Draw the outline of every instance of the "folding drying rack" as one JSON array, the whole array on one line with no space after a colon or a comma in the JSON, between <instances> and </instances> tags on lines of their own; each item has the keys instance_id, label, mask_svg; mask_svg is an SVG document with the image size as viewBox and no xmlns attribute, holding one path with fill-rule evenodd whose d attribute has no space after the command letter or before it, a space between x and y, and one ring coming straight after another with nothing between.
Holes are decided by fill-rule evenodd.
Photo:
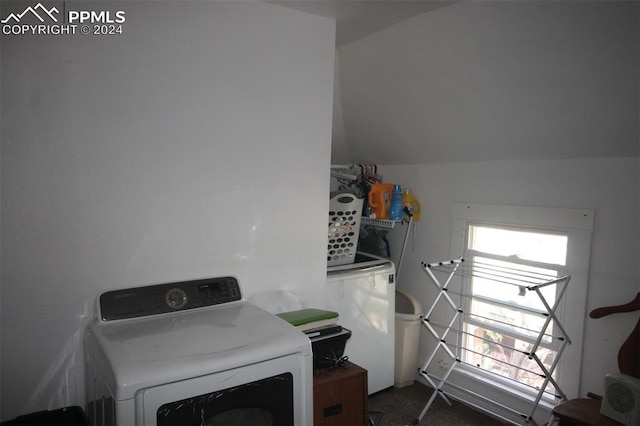
<instances>
[{"instance_id":1,"label":"folding drying rack","mask_svg":"<svg viewBox=\"0 0 640 426\"><path fill-rule=\"evenodd\" d=\"M467 262L462 258L442 262L432 263L422 263L422 267L439 291L431 307L421 319L422 323L436 340L436 346L418 373L435 389L418 418L413 421L414 426L420 422L438 394L450 405L450 398L458 399L467 404L508 421L513 421L485 407L481 407L470 400L482 401L495 408L512 414L522 422L536 424L533 416L549 383L555 388L555 397L563 401L567 400L566 396L559 387L552 375L566 346L572 342L556 315L556 311L570 281L570 275L558 277L501 266L483 262ZM457 322L468 314L452 299L451 294L456 294L462 297L470 297L470 294L457 293L450 287L454 276L482 278L501 285L518 286L521 292L528 291L536 293L546 311L539 314L546 318L542 327L534 331L537 336L530 350L525 351L493 341L491 343L513 351L520 352L536 363L541 370L539 376L545 379L540 387L528 413L524 413L499 403L475 392L450 382L449 378L456 365L463 362L461 358L462 347L455 339L451 342L446 339L450 332L459 336L471 334L455 326ZM545 337L558 340L559 344L555 358L549 367L545 366L537 354L540 344ZM548 286L556 286L556 299L551 307L540 290ZM445 324L437 324L432 316L437 308L439 313L443 309L450 309L450 319L445 319ZM443 388L446 384L471 398L466 399L459 396L448 395ZM439 377L428 369L435 363L446 371ZM445 352L452 361L447 363L435 359L438 352ZM547 335L547 328L553 321L553 336ZM443 273L440 280L433 272ZM531 334L531 329L522 329Z\"/></svg>"}]
</instances>

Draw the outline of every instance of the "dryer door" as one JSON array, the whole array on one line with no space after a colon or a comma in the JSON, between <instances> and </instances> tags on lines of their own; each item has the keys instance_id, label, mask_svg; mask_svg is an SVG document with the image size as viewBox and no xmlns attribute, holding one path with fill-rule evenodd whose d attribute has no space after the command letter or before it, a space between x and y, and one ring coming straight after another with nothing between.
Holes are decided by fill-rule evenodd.
<instances>
[{"instance_id":1,"label":"dryer door","mask_svg":"<svg viewBox=\"0 0 640 426\"><path fill-rule=\"evenodd\" d=\"M305 423L304 412L307 404L306 397L310 393L303 389L303 375L300 358L297 354L200 377L146 389L141 396L141 409L144 414L144 426L175 426L260 425L278 425L293 426Z\"/></svg>"}]
</instances>

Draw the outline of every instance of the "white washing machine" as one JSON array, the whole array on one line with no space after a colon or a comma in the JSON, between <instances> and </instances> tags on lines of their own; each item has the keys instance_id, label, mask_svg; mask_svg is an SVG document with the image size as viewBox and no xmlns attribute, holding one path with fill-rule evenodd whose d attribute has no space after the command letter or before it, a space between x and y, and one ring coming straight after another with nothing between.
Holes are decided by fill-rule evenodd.
<instances>
[{"instance_id":1,"label":"white washing machine","mask_svg":"<svg viewBox=\"0 0 640 426\"><path fill-rule=\"evenodd\" d=\"M369 254L357 252L354 263L327 268L327 286L328 296L327 309L338 312L340 324L352 331L351 337L345 348L345 356L368 371L368 393L373 394L394 385L395 355L395 265L390 260Z\"/></svg>"},{"instance_id":2,"label":"white washing machine","mask_svg":"<svg viewBox=\"0 0 640 426\"><path fill-rule=\"evenodd\" d=\"M98 299L98 316L87 326L84 343L85 353L87 414L93 426L157 426L276 425L307 426L313 423L312 349L309 339L301 332L276 316L243 300L237 280L231 276L111 291L103 294Z\"/></svg>"}]
</instances>

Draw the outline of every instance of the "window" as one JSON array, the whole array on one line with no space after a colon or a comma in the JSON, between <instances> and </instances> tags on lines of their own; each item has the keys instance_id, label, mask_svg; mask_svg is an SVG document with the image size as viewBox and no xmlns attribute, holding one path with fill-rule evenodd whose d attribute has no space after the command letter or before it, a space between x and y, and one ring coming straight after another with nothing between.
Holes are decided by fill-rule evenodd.
<instances>
[{"instance_id":1,"label":"window","mask_svg":"<svg viewBox=\"0 0 640 426\"><path fill-rule=\"evenodd\" d=\"M568 234L521 227L509 228L492 225L467 224L467 253L465 257L472 271L466 283L465 314L462 318L462 361L508 378L516 382L537 389L543 386L546 372L528 356L540 336L539 331L544 329L548 316L542 298L550 307L554 307L564 281L540 287L540 295L526 287L551 281L565 275ZM559 344L564 341L563 335L554 329L554 321L549 321L535 353L549 372L558 354Z\"/></svg>"},{"instance_id":2,"label":"window","mask_svg":"<svg viewBox=\"0 0 640 426\"><path fill-rule=\"evenodd\" d=\"M485 387L480 393L508 405L509 394L519 398L529 389L533 399L544 380L540 375L540 367L525 354L537 339L539 331L546 321L545 308L537 293L520 284L523 280L546 281L567 275L571 277L562 299L557 299L558 285L542 286L540 290L550 307L559 300L555 313L570 341L559 358L553 377L568 398L579 397L582 345L591 240L594 218L593 210L558 208L455 203L453 214L451 259L463 256L471 273L461 279L461 304L465 313L460 319L457 347L462 361L458 373L470 372L501 380L482 380L475 385ZM555 361L560 342L556 337L560 334L552 321L540 340L536 355L546 367Z\"/></svg>"}]
</instances>

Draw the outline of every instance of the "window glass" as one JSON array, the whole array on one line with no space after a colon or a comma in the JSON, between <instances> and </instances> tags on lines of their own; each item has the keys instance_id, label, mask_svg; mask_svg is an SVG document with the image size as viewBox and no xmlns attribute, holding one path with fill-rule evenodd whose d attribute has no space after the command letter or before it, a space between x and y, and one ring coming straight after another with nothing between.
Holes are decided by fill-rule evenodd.
<instances>
[{"instance_id":1,"label":"window glass","mask_svg":"<svg viewBox=\"0 0 640 426\"><path fill-rule=\"evenodd\" d=\"M468 224L467 256L472 272L466 282L469 296L466 309L467 314L463 316L462 353L465 362L535 388L542 387L544 380L544 372L536 362L528 357L548 317L545 302L552 308L556 302L556 293L561 286L547 283L563 275L567 252L568 236L554 232L536 229L490 226ZM546 368L550 369L556 356L560 340L555 336L552 320L542 335L536 354Z\"/></svg>"},{"instance_id":2,"label":"window glass","mask_svg":"<svg viewBox=\"0 0 640 426\"><path fill-rule=\"evenodd\" d=\"M507 229L494 227L470 225L469 230L469 249L509 257L515 257L519 259L561 265L566 265L567 235L554 234L549 232L531 231L523 229Z\"/></svg>"}]
</instances>

